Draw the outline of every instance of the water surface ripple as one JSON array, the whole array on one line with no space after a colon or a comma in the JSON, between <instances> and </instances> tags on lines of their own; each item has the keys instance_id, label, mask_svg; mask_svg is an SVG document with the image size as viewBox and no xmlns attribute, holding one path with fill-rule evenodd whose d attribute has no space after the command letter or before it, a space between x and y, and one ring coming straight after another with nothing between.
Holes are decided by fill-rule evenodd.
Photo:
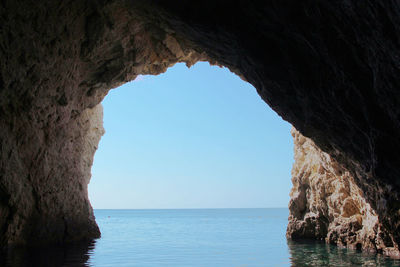
<instances>
[{"instance_id":1,"label":"water surface ripple","mask_svg":"<svg viewBox=\"0 0 400 267\"><path fill-rule=\"evenodd\" d=\"M247 267L256 266L400 266L400 261L387 258L381 255L368 254L315 242L294 242L286 240L285 235L288 213L288 209L195 209L191 210L95 210L96 218L102 232L102 238L93 242L77 244L63 247L38 248L34 249L15 249L0 253L0 266L37 266L41 267L74 266L100 266L104 267L127 266L138 266L142 267L159 266L196 266L200 267L221 266Z\"/></svg>"}]
</instances>

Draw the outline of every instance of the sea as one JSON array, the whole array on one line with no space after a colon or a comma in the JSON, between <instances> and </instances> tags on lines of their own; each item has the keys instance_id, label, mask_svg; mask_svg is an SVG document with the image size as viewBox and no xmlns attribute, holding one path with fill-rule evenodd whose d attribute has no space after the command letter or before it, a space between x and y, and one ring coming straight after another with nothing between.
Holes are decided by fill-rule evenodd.
<instances>
[{"instance_id":1,"label":"sea","mask_svg":"<svg viewBox=\"0 0 400 267\"><path fill-rule=\"evenodd\" d=\"M102 233L102 237L92 242L75 244L71 246L13 250L6 253L0 254L0 266L36 266L40 267L77 266L115 267L120 266L156 267L160 266L177 267L213 267L298 266L400 266L400 261L388 258L384 256L345 249L323 243L310 241L296 242L286 240L285 235L288 217L288 209L167 209L161 210L150 209L146 210L95 210L95 216Z\"/></svg>"}]
</instances>

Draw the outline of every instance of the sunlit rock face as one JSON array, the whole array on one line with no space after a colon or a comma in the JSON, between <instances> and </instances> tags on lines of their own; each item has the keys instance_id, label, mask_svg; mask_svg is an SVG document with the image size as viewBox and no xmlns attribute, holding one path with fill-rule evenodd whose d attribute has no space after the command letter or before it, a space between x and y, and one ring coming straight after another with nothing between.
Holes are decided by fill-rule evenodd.
<instances>
[{"instance_id":1,"label":"sunlit rock face","mask_svg":"<svg viewBox=\"0 0 400 267\"><path fill-rule=\"evenodd\" d=\"M349 0L335 1L234 1L131 1L17 1L5 0L0 5L0 241L2 246L9 244L34 244L38 242L62 242L100 236L86 195L93 155L102 131L99 104L109 90L135 78L139 74L159 74L178 61L190 65L199 60L205 60L227 67L255 86L261 97L283 118L291 123L333 161L348 172L348 176L338 175L337 179L354 181L347 186L357 186L366 201L352 201L362 210L367 210L379 218L380 229L387 232L381 239L389 247L396 247L400 239L400 203L398 198L400 181L400 157L396 156L400 148L400 93L400 43L400 9L398 1ZM339 242L329 227L303 237L323 238L332 232L331 242ZM353 227L351 221L338 219L344 228ZM320 174L332 180L332 175ZM386 237L390 237L393 245L389 244ZM302 230L296 230L299 238Z\"/></svg>"},{"instance_id":2,"label":"sunlit rock face","mask_svg":"<svg viewBox=\"0 0 400 267\"><path fill-rule=\"evenodd\" d=\"M290 213L287 231L287 237L291 239L318 239L347 248L365 250L372 252L379 252L391 256L399 257L398 246L395 237L380 220L375 209L369 204L363 192L357 184L353 175L339 164L326 153L320 150L313 141L305 137L293 128L292 133L294 140L295 163L292 169L292 181L293 185L289 207ZM386 191L384 186L381 191ZM364 183L361 179L358 183Z\"/></svg>"}]
</instances>

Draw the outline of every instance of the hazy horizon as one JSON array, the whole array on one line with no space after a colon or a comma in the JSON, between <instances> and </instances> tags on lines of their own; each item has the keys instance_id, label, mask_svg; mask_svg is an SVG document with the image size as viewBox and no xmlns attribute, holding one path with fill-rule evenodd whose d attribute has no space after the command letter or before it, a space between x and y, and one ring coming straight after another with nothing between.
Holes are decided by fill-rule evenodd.
<instances>
[{"instance_id":1,"label":"hazy horizon","mask_svg":"<svg viewBox=\"0 0 400 267\"><path fill-rule=\"evenodd\" d=\"M238 208L234 207L226 208L219 208L221 207L211 208L202 207L198 208L93 208L96 210L195 210L199 209L200 210L219 209L288 209L288 207L250 207Z\"/></svg>"}]
</instances>

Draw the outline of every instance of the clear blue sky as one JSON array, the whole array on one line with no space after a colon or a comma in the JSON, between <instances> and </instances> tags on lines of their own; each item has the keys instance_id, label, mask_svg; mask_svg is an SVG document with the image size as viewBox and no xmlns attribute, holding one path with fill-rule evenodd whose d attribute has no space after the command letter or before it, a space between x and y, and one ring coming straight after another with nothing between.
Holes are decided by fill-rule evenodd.
<instances>
[{"instance_id":1,"label":"clear blue sky","mask_svg":"<svg viewBox=\"0 0 400 267\"><path fill-rule=\"evenodd\" d=\"M89 197L94 208L117 208L124 209L133 208L237 208L260 207L287 207L291 185L290 173L293 162L293 142L290 133L290 124L284 121L261 100L253 86L238 77L227 69L214 66L202 62L188 68L183 64L177 64L165 73L157 76L143 76L136 80L111 91L103 101L105 134L101 139L92 170L92 177L89 187Z\"/></svg>"}]
</instances>

